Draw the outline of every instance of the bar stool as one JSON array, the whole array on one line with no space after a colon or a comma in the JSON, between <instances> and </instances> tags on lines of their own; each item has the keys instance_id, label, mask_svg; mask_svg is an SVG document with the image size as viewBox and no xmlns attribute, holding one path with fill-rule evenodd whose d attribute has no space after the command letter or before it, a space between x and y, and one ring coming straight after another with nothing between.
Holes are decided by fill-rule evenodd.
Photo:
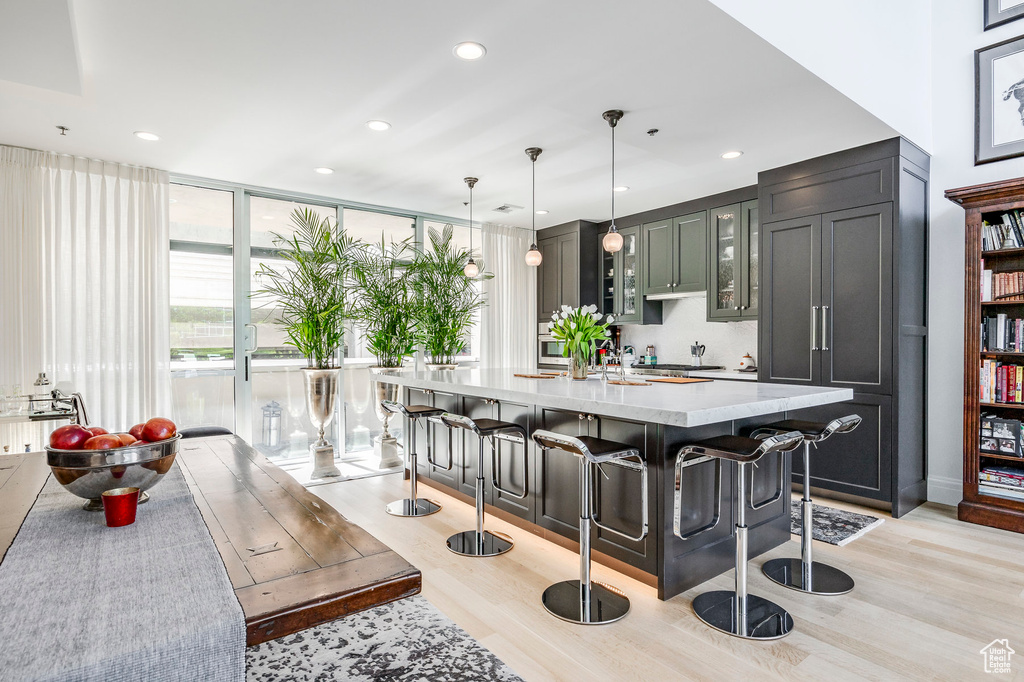
<instances>
[{"instance_id":1,"label":"bar stool","mask_svg":"<svg viewBox=\"0 0 1024 682\"><path fill-rule=\"evenodd\" d=\"M588 436L573 437L545 430L536 430L531 437L541 449L557 449L580 457L580 580L561 581L550 586L543 592L542 603L549 612L560 619L579 624L596 625L611 623L624 617L630 609L629 599L618 589L591 580L591 524L636 542L648 535L648 469L638 450L630 445ZM641 472L642 527L639 535L632 536L600 523L594 504L595 488L594 467L609 464Z\"/></svg>"},{"instance_id":2,"label":"bar stool","mask_svg":"<svg viewBox=\"0 0 1024 682\"><path fill-rule=\"evenodd\" d=\"M810 447L825 440L834 434L851 432L863 421L859 415L851 415L823 423L795 420L784 420L761 427L751 432L753 438L785 432L794 431L802 433L804 477L802 507L801 559L776 558L765 562L762 568L765 575L774 582L798 591L823 595L838 595L850 592L855 586L854 580L846 573L832 566L813 561L812 552L813 521L812 517L813 505L810 495L811 480L810 475Z\"/></svg>"},{"instance_id":3,"label":"bar stool","mask_svg":"<svg viewBox=\"0 0 1024 682\"><path fill-rule=\"evenodd\" d=\"M476 435L479 441L475 495L476 529L454 534L447 539L447 548L453 552L464 556L483 557L495 556L510 550L514 544L511 538L505 534L484 530L484 440L488 439L491 449L491 481L493 489L521 500L528 496L528 461L524 451L523 468L523 489L521 493L503 488L498 483L498 454L493 440L499 439L522 444L527 448L527 434L525 428L513 422L506 422L487 418L475 419L460 415L445 412L438 417L450 429L460 428L469 431Z\"/></svg>"},{"instance_id":4,"label":"bar stool","mask_svg":"<svg viewBox=\"0 0 1024 682\"><path fill-rule=\"evenodd\" d=\"M439 511L441 507L437 502L417 497L417 475L416 428L419 419L428 419L442 414L445 410L426 405L405 405L391 400L381 400L380 405L383 410L392 414L400 414L405 416L411 432L410 444L406 459L406 465L410 471L410 498L394 501L385 506L386 512L395 516L406 517L414 517L430 515ZM428 422L427 454L428 462L432 463L431 456L431 445Z\"/></svg>"},{"instance_id":5,"label":"bar stool","mask_svg":"<svg viewBox=\"0 0 1024 682\"><path fill-rule=\"evenodd\" d=\"M693 600L692 607L698 618L711 627L731 635L746 639L766 640L780 638L789 633L793 626L792 616L781 607L761 597L747 594L748 530L746 523L747 504L756 509L781 499L784 488L782 475L775 494L771 499L756 506L746 499L748 494L747 477L748 466L768 453L780 453L794 449L803 438L799 432L793 431L770 436L761 440L733 435L718 436L681 447L676 459L674 502L674 534L685 541L715 528L720 518L721 500L721 463L722 459L736 462L734 509L735 521L735 591L711 591L700 594ZM714 460L716 469L716 503L712 522L689 533L681 533L681 479L684 469L694 465Z\"/></svg>"}]
</instances>

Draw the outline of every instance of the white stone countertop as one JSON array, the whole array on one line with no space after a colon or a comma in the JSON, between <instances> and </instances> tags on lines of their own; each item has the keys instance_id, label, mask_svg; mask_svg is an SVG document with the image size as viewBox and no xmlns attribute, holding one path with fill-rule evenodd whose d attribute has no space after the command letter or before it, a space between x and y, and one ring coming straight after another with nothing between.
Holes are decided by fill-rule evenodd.
<instances>
[{"instance_id":1,"label":"white stone countertop","mask_svg":"<svg viewBox=\"0 0 1024 682\"><path fill-rule=\"evenodd\" d=\"M758 376L757 372L746 373L737 371L733 369L724 369L722 370L687 370L686 373L688 377L702 378L721 379L737 381L757 381Z\"/></svg>"},{"instance_id":2,"label":"white stone countertop","mask_svg":"<svg viewBox=\"0 0 1024 682\"><path fill-rule=\"evenodd\" d=\"M537 374L537 370L489 369L459 369L436 371L398 371L374 376L378 380L414 388L427 389L621 418L684 427L692 427L852 400L853 390L740 381L716 381L687 384L656 383L645 386L623 386L603 383L597 375L582 381L571 381L564 377L549 379L515 378L514 373ZM638 380L642 377L632 376L629 380Z\"/></svg>"}]
</instances>

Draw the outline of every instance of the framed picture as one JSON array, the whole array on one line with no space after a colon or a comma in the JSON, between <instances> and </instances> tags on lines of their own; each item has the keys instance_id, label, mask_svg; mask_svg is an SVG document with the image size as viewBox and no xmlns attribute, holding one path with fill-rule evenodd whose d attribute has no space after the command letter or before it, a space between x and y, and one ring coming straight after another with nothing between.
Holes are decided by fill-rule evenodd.
<instances>
[{"instance_id":1,"label":"framed picture","mask_svg":"<svg viewBox=\"0 0 1024 682\"><path fill-rule=\"evenodd\" d=\"M1024 35L975 51L976 108L975 131L975 165L1017 157L1024 155Z\"/></svg>"},{"instance_id":2,"label":"framed picture","mask_svg":"<svg viewBox=\"0 0 1024 682\"><path fill-rule=\"evenodd\" d=\"M985 4L984 30L988 30L992 28L1015 20L1024 17L1024 0L984 0Z\"/></svg>"}]
</instances>

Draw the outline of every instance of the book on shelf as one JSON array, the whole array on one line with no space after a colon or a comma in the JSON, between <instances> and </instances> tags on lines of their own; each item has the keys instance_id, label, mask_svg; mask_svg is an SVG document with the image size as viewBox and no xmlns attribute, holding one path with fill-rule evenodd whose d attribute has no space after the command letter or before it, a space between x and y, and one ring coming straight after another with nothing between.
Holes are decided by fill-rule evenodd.
<instances>
[{"instance_id":1,"label":"book on shelf","mask_svg":"<svg viewBox=\"0 0 1024 682\"><path fill-rule=\"evenodd\" d=\"M984 359L980 365L979 380L979 398L982 403L997 404L1024 404L1024 366L1004 363L990 359Z\"/></svg>"},{"instance_id":2,"label":"book on shelf","mask_svg":"<svg viewBox=\"0 0 1024 682\"><path fill-rule=\"evenodd\" d=\"M1020 489L1024 489L1024 470L1007 467L996 467L984 466L979 472L979 480L988 483L1003 485Z\"/></svg>"},{"instance_id":3,"label":"book on shelf","mask_svg":"<svg viewBox=\"0 0 1024 682\"><path fill-rule=\"evenodd\" d=\"M1024 248L1024 221L1019 210L1013 210L1000 213L991 220L987 218L982 221L982 246L984 251L994 251L1013 248Z\"/></svg>"},{"instance_id":4,"label":"book on shelf","mask_svg":"<svg viewBox=\"0 0 1024 682\"><path fill-rule=\"evenodd\" d=\"M983 317L980 331L981 335L981 348L982 352L1000 351L1005 352L1024 352L1024 318L1010 318L1006 313L1000 313L996 315Z\"/></svg>"},{"instance_id":5,"label":"book on shelf","mask_svg":"<svg viewBox=\"0 0 1024 682\"><path fill-rule=\"evenodd\" d=\"M993 272L992 270L982 269L982 287L981 294L983 302L990 301L1019 301L1024 300L1024 272Z\"/></svg>"}]
</instances>

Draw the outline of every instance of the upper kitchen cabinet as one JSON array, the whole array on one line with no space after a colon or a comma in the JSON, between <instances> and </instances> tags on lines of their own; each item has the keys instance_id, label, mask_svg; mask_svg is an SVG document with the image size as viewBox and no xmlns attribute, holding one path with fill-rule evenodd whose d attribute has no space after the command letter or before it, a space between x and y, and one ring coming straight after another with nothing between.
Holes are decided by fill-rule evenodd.
<instances>
[{"instance_id":1,"label":"upper kitchen cabinet","mask_svg":"<svg viewBox=\"0 0 1024 682\"><path fill-rule=\"evenodd\" d=\"M597 237L594 224L584 221L575 221L539 231L537 243L543 258L537 272L537 322L550 321L552 313L558 311L562 305L576 306L598 304L599 262L597 258Z\"/></svg>"},{"instance_id":2,"label":"upper kitchen cabinet","mask_svg":"<svg viewBox=\"0 0 1024 682\"><path fill-rule=\"evenodd\" d=\"M673 298L678 295L706 291L706 265L707 215L704 210L680 217L647 223L642 226L641 243L642 290L645 297Z\"/></svg>"},{"instance_id":3,"label":"upper kitchen cabinet","mask_svg":"<svg viewBox=\"0 0 1024 682\"><path fill-rule=\"evenodd\" d=\"M759 334L760 381L852 388L855 396L846 409L865 418L858 437L833 437L821 445L823 466L812 469L813 486L888 503L897 517L925 500L924 406L926 323L926 284L928 156L905 140L896 138L759 174L759 203L763 224L760 236L763 298ZM794 418L819 419L823 414L810 410L790 414Z\"/></svg>"},{"instance_id":4,"label":"upper kitchen cabinet","mask_svg":"<svg viewBox=\"0 0 1024 682\"><path fill-rule=\"evenodd\" d=\"M597 253L601 263L601 312L615 317L615 324L660 324L662 320L662 304L657 301L646 301L643 296L642 229L640 225L636 225L618 229L623 238L623 248L614 254L609 254L604 250L600 240L597 241Z\"/></svg>"},{"instance_id":5,"label":"upper kitchen cabinet","mask_svg":"<svg viewBox=\"0 0 1024 682\"><path fill-rule=\"evenodd\" d=\"M758 318L758 201L752 200L732 204L711 210L707 235L707 283L708 321L723 321Z\"/></svg>"}]
</instances>

